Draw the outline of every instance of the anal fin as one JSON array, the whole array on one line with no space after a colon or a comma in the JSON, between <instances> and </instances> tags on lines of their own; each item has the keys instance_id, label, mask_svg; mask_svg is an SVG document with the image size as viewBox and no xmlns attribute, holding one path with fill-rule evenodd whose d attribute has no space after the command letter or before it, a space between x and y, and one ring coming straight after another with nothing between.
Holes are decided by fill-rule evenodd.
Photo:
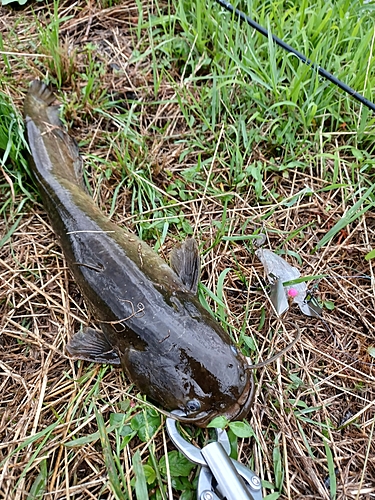
<instances>
[{"instance_id":1,"label":"anal fin","mask_svg":"<svg viewBox=\"0 0 375 500\"><path fill-rule=\"evenodd\" d=\"M120 365L121 361L117 353L110 344L102 331L87 327L75 334L67 345L66 350L68 354L71 358L84 360L97 363Z\"/></svg>"}]
</instances>

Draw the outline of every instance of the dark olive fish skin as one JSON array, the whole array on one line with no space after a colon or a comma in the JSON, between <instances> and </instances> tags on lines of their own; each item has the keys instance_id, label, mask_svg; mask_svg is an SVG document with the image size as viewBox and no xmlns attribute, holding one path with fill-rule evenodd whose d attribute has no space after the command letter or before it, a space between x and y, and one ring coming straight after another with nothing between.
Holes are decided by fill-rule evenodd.
<instances>
[{"instance_id":1,"label":"dark olive fish skin","mask_svg":"<svg viewBox=\"0 0 375 500\"><path fill-rule=\"evenodd\" d=\"M32 156L31 167L52 226L58 237L68 265L101 332L88 328L74 336L66 348L71 357L105 363L120 364L129 378L144 393L168 410L180 409L186 412L190 421L203 427L217 415L225 415L229 419L243 418L248 412L253 400L253 380L245 359L232 344L228 335L200 303L195 293L197 278L197 248L194 240L189 240L173 254L171 261L176 272L163 261L149 246L134 235L110 222L98 208L83 187L78 149L74 141L61 126L57 107L51 105L55 98L41 82L33 81L25 100L24 111L28 140Z\"/></svg>"}]
</instances>

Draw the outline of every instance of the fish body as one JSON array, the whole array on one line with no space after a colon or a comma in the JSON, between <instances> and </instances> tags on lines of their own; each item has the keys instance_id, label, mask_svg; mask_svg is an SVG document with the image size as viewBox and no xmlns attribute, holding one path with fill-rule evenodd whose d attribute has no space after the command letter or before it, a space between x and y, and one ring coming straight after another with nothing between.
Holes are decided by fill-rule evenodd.
<instances>
[{"instance_id":1,"label":"fish body","mask_svg":"<svg viewBox=\"0 0 375 500\"><path fill-rule=\"evenodd\" d=\"M254 386L252 377L245 358L236 348L220 325L200 303L196 294L199 271L199 256L195 240L189 239L172 253L171 267L137 236L109 221L86 192L81 175L81 164L77 145L64 129L60 121L58 107L53 106L54 96L43 83L34 80L25 99L24 112L28 141L32 155L31 167L52 226L60 242L66 261L100 331L89 328L75 334L66 347L70 357L121 366L128 377L142 392L168 410L181 409L190 421L203 427L216 415L224 415L229 419L243 418L248 412L253 400Z\"/></svg>"}]
</instances>

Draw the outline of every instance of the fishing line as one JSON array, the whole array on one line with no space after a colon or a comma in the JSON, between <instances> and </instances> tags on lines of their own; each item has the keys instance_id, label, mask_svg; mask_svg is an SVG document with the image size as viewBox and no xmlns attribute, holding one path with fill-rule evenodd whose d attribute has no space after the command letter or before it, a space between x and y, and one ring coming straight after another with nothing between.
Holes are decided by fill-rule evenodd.
<instances>
[{"instance_id":1,"label":"fishing line","mask_svg":"<svg viewBox=\"0 0 375 500\"><path fill-rule=\"evenodd\" d=\"M283 349L271 357L266 360L265 361L254 364L249 364L245 366L246 371L247 370L252 370L267 366L288 352L300 339L302 334L301 331L297 325L294 325L297 330L297 334L294 340Z\"/></svg>"},{"instance_id":2,"label":"fishing line","mask_svg":"<svg viewBox=\"0 0 375 500\"><path fill-rule=\"evenodd\" d=\"M309 66L321 76L328 80L343 90L352 97L369 108L370 109L375 112L375 104L356 91L352 88L318 65L276 36L271 33L271 36L274 42L285 50L293 54L304 63ZM267 29L266 29L257 23L243 12L234 7L233 5L225 0L216 0L216 2L230 12L236 14L240 19L248 24L253 28L266 37L269 38L270 34Z\"/></svg>"}]
</instances>

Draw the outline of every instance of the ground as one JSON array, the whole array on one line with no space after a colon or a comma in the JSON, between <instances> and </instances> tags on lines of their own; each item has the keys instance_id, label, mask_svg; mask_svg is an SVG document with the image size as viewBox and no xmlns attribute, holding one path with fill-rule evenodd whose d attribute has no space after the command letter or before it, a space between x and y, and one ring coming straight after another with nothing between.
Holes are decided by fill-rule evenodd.
<instances>
[{"instance_id":1,"label":"ground","mask_svg":"<svg viewBox=\"0 0 375 500\"><path fill-rule=\"evenodd\" d=\"M137 233L167 260L174 245L188 236L196 237L202 254L200 298L207 303L243 352L255 363L266 360L285 347L301 330L301 339L288 353L254 373L257 389L255 403L243 426L231 426L229 435L238 451L237 459L260 475L268 499L375 499L375 415L374 334L375 288L373 260L364 258L375 247L374 184L374 117L367 109L222 10L216 3L181 2L79 2L31 3L22 8L0 7L0 90L9 107L20 113L30 80L39 77L51 85L63 107L63 118L83 157L85 181L96 203L113 221ZM194 498L198 471L177 453L165 433L164 417L144 402L144 398L119 369L72 361L65 354L65 345L74 332L90 321L86 306L70 274L32 180L22 148L2 165L0 239L0 499ZM241 3L242 8L301 50L371 99L375 85L373 46L375 32L371 20L372 5L359 2L290 2L283 2ZM316 277L307 283L323 307L323 320L304 316L293 304L280 320L271 309L263 267L256 256L256 234L266 234L265 247L276 251L305 276ZM22 145L22 124L17 113L12 118L10 141ZM189 436L201 447L207 440L209 431L186 427Z\"/></svg>"}]
</instances>

